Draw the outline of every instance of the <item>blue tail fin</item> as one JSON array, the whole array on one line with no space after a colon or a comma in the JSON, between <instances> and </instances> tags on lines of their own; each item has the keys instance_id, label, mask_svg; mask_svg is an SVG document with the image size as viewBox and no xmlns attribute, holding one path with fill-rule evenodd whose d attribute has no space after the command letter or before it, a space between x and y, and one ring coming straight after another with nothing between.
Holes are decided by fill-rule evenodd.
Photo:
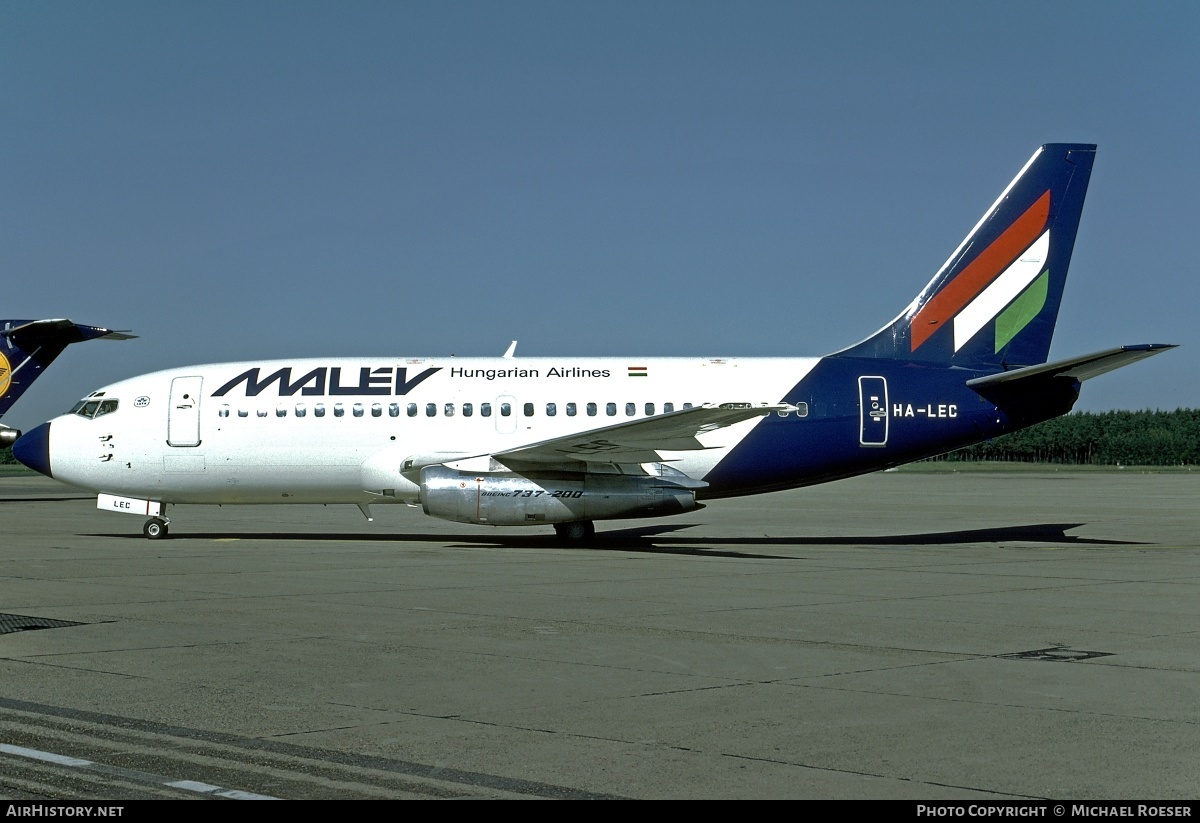
<instances>
[{"instance_id":1,"label":"blue tail fin","mask_svg":"<svg viewBox=\"0 0 1200 823\"><path fill-rule=\"evenodd\" d=\"M844 356L882 358L960 366L977 369L999 369L1046 363L1096 149L1090 144L1046 144L1038 150L920 294L895 321L866 340L837 354Z\"/></svg>"},{"instance_id":2,"label":"blue tail fin","mask_svg":"<svg viewBox=\"0 0 1200 823\"><path fill-rule=\"evenodd\" d=\"M77 324L65 319L43 320L0 320L0 417L4 414L24 392L57 357L70 344L96 338L127 339L134 335L98 327Z\"/></svg>"}]
</instances>

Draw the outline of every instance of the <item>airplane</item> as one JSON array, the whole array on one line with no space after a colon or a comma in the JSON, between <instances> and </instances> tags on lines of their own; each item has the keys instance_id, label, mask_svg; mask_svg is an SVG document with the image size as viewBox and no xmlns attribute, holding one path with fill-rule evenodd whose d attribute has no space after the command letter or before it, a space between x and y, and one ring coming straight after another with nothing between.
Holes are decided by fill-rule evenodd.
<instances>
[{"instance_id":1,"label":"airplane","mask_svg":"<svg viewBox=\"0 0 1200 823\"><path fill-rule=\"evenodd\" d=\"M446 521L495 526L552 526L566 545L586 545L597 521L672 515L701 508L706 500L801 487L893 467L1017 430L1071 411L1085 380L1175 347L1168 344L1127 345L1048 364L1048 354L1096 149L1091 144L1048 144L1039 148L913 301L882 330L829 356L803 358L516 358L515 342L501 358L406 357L253 361L172 369L123 380L91 393L66 414L23 434L12 450L19 461L43 474L96 493L98 509L146 516L143 533L152 540L168 536L167 506L181 504L356 504L370 521L372 504L407 504Z\"/></svg>"},{"instance_id":2,"label":"airplane","mask_svg":"<svg viewBox=\"0 0 1200 823\"><path fill-rule=\"evenodd\" d=\"M92 339L133 339L135 335L99 327L76 324L67 319L22 320L16 319L0 319L0 418L4 414L68 345ZM21 435L19 430L0 424L0 448L6 448L15 444Z\"/></svg>"}]
</instances>

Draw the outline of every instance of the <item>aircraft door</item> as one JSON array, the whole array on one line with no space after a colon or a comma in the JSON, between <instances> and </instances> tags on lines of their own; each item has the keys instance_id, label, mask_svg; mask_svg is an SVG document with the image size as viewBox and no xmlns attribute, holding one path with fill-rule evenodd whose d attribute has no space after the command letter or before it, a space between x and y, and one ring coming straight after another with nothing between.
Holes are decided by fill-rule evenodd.
<instances>
[{"instance_id":1,"label":"aircraft door","mask_svg":"<svg viewBox=\"0 0 1200 823\"><path fill-rule=\"evenodd\" d=\"M517 420L518 408L515 397L504 395L496 398L494 414L496 429L498 433L507 434L514 433L517 428Z\"/></svg>"},{"instance_id":2,"label":"aircraft door","mask_svg":"<svg viewBox=\"0 0 1200 823\"><path fill-rule=\"evenodd\" d=\"M860 423L860 447L882 447L887 445L889 421L886 377L879 376L860 376L858 379L859 391Z\"/></svg>"},{"instance_id":3,"label":"aircraft door","mask_svg":"<svg viewBox=\"0 0 1200 823\"><path fill-rule=\"evenodd\" d=\"M175 447L194 447L200 445L200 405L202 381L202 376L174 377L171 386L168 420L168 428L167 439L168 445Z\"/></svg>"}]
</instances>

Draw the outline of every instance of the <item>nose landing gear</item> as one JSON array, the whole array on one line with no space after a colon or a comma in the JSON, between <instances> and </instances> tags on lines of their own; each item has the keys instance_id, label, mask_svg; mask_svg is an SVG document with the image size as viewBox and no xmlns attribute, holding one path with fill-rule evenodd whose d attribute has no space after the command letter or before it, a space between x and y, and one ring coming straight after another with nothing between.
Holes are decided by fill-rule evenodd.
<instances>
[{"instance_id":1,"label":"nose landing gear","mask_svg":"<svg viewBox=\"0 0 1200 823\"><path fill-rule=\"evenodd\" d=\"M592 521L575 521L555 524L556 535L559 543L566 546L584 546L590 544L595 534L595 529Z\"/></svg>"},{"instance_id":2,"label":"nose landing gear","mask_svg":"<svg viewBox=\"0 0 1200 823\"><path fill-rule=\"evenodd\" d=\"M169 521L158 517L153 517L146 521L143 527L143 533L146 538L153 540L166 538L168 535L168 529Z\"/></svg>"}]
</instances>

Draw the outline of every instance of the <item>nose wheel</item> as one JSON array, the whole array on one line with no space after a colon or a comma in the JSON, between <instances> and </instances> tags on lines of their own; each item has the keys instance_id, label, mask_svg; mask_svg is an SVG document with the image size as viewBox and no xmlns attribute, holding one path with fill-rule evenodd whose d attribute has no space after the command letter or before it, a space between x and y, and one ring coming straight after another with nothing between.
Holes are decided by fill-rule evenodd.
<instances>
[{"instance_id":1,"label":"nose wheel","mask_svg":"<svg viewBox=\"0 0 1200 823\"><path fill-rule=\"evenodd\" d=\"M146 538L153 540L166 538L168 534L168 521L158 517L154 517L146 521L143 527L143 533Z\"/></svg>"},{"instance_id":2,"label":"nose wheel","mask_svg":"<svg viewBox=\"0 0 1200 823\"><path fill-rule=\"evenodd\" d=\"M584 546L590 544L595 534L595 529L592 521L576 521L565 523L559 523L554 526L559 543L568 546Z\"/></svg>"}]
</instances>

